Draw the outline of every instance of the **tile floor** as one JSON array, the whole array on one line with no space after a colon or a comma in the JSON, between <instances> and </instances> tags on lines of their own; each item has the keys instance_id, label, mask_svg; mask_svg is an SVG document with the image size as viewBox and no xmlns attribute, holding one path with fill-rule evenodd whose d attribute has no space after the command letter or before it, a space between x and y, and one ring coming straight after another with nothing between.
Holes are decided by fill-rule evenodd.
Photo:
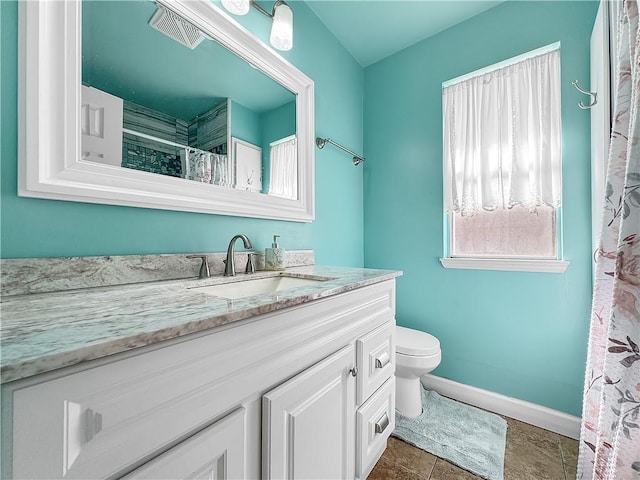
<instances>
[{"instance_id":1,"label":"tile floor","mask_svg":"<svg viewBox=\"0 0 640 480\"><path fill-rule=\"evenodd\" d=\"M576 469L578 453L578 441L510 418L504 417L508 423L505 455L504 480L572 480L576 478ZM444 460L391 436L387 448L369 476L367 480L476 480L481 478Z\"/></svg>"}]
</instances>

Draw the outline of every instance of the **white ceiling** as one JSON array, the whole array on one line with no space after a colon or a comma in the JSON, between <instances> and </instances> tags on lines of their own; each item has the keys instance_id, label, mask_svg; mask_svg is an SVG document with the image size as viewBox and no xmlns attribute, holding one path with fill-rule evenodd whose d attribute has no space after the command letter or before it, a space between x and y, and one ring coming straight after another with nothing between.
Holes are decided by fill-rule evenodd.
<instances>
[{"instance_id":1,"label":"white ceiling","mask_svg":"<svg viewBox=\"0 0 640 480\"><path fill-rule=\"evenodd\" d=\"M362 66L368 66L425 38L429 37L499 4L502 0L305 0L310 8Z\"/></svg>"}]
</instances>

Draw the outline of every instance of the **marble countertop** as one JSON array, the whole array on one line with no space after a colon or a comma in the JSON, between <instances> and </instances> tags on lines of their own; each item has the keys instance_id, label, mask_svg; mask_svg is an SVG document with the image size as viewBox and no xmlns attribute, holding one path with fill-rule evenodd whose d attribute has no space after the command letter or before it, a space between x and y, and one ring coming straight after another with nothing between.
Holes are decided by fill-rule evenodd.
<instances>
[{"instance_id":1,"label":"marble countertop","mask_svg":"<svg viewBox=\"0 0 640 480\"><path fill-rule=\"evenodd\" d=\"M340 267L306 266L286 269L286 275L329 277L327 281L283 291L231 300L198 291L198 287L245 279L244 273L234 277L212 277L208 279L168 281L82 289L60 292L11 296L3 298L1 304L2 323L0 333L0 373L2 382L8 382L171 339L312 301L394 278L403 274L399 271ZM277 272L256 272L251 278L274 276Z\"/></svg>"}]
</instances>

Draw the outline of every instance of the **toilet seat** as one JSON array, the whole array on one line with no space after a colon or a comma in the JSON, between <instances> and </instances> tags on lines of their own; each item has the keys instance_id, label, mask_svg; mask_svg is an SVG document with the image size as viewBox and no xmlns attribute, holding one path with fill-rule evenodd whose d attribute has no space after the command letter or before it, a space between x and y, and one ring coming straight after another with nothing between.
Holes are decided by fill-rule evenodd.
<instances>
[{"instance_id":1,"label":"toilet seat","mask_svg":"<svg viewBox=\"0 0 640 480\"><path fill-rule=\"evenodd\" d=\"M399 326L396 326L396 354L415 356L429 356L438 354L440 351L440 343L437 338L425 332L415 330Z\"/></svg>"}]
</instances>

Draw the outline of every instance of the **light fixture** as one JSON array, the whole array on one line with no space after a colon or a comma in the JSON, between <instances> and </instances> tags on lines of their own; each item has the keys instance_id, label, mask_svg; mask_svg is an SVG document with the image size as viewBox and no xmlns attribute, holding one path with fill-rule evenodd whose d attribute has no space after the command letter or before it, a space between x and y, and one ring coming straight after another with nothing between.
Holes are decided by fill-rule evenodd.
<instances>
[{"instance_id":1,"label":"light fixture","mask_svg":"<svg viewBox=\"0 0 640 480\"><path fill-rule=\"evenodd\" d=\"M274 4L273 11L273 21L270 36L270 43L277 49L283 51L291 50L293 41L293 14L291 9L283 0L279 0Z\"/></svg>"},{"instance_id":2,"label":"light fixture","mask_svg":"<svg viewBox=\"0 0 640 480\"><path fill-rule=\"evenodd\" d=\"M222 0L222 4L230 13L238 15L245 15L249 10L251 5L264 15L272 19L272 26L270 36L270 42L273 47L279 50L284 51L291 50L293 43L293 14L291 9L285 1L279 0L275 1L271 14L266 10L253 0Z\"/></svg>"},{"instance_id":3,"label":"light fixture","mask_svg":"<svg viewBox=\"0 0 640 480\"><path fill-rule=\"evenodd\" d=\"M250 8L250 0L222 0L222 4L226 10L233 14L238 15L243 15L247 14Z\"/></svg>"}]
</instances>

